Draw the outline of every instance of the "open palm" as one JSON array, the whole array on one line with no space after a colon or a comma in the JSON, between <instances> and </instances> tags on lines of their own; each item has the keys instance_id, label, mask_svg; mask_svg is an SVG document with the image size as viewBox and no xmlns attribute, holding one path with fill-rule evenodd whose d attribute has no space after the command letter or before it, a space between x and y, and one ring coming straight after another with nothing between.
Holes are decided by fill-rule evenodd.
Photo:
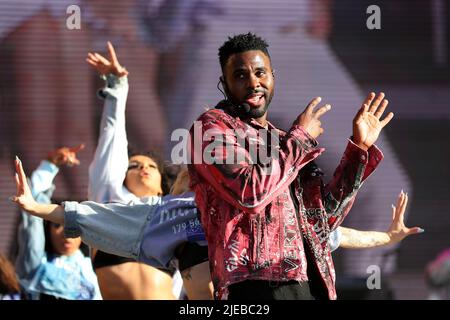
<instances>
[{"instance_id":1,"label":"open palm","mask_svg":"<svg viewBox=\"0 0 450 320\"><path fill-rule=\"evenodd\" d=\"M16 172L15 177L16 185L17 189L16 196L12 197L12 201L18 204L23 210L28 211L33 211L37 203L33 197L32 193L28 185L27 179L20 160L16 156L15 165Z\"/></svg>"},{"instance_id":2,"label":"open palm","mask_svg":"<svg viewBox=\"0 0 450 320\"><path fill-rule=\"evenodd\" d=\"M394 115L391 111L382 121L381 118L388 104L388 100L384 99L384 93L380 93L374 100L376 94L372 92L368 96L355 117L353 123L353 136L354 142L365 149L369 148L374 144L383 128L390 122Z\"/></svg>"},{"instance_id":3,"label":"open palm","mask_svg":"<svg viewBox=\"0 0 450 320\"><path fill-rule=\"evenodd\" d=\"M390 239L389 244L397 243L403 240L407 236L423 232L424 231L420 227L416 227L410 228L406 227L404 223L404 214L407 206L408 200L408 195L402 191L398 198L397 205L392 207L393 220L391 226L387 232Z\"/></svg>"}]
</instances>

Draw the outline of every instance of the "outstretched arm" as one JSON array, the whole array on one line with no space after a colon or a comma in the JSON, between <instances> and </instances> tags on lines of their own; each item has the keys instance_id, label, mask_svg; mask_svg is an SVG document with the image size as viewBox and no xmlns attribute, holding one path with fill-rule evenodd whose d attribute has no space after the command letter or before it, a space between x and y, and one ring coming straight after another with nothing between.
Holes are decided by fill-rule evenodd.
<instances>
[{"instance_id":1,"label":"outstretched arm","mask_svg":"<svg viewBox=\"0 0 450 320\"><path fill-rule=\"evenodd\" d=\"M86 60L106 81L106 86L99 91L99 95L105 99L100 128L100 134L94 158L90 166L89 171L88 199L99 202L122 201L122 187L125 177L128 164L128 153L127 148L128 144L125 123L125 112L128 89L128 82L127 78L128 72L119 62L112 44L108 42L109 60L97 53L89 53Z\"/></svg>"},{"instance_id":2,"label":"outstretched arm","mask_svg":"<svg viewBox=\"0 0 450 320\"><path fill-rule=\"evenodd\" d=\"M21 163L20 159L16 157L15 163L16 175L15 173L16 188L17 186L16 196L11 197L11 200L19 205L21 209L29 213L34 216L38 217L60 224L64 224L64 212L61 206L54 204L48 204L38 203L34 198L31 190L28 184L26 176Z\"/></svg>"},{"instance_id":3,"label":"outstretched arm","mask_svg":"<svg viewBox=\"0 0 450 320\"><path fill-rule=\"evenodd\" d=\"M35 201L29 188L23 168L20 160L16 158L16 176L17 194L10 199L19 205L21 209L34 216L60 224L64 224L65 228L65 237L71 238L80 236L85 243L106 252L130 258L139 259L140 245L144 229L154 211L160 204L160 198L155 197L151 204L129 206L120 204L101 204L89 201L81 203L71 202L65 202L62 206L54 204L42 204ZM165 267L160 265L154 265L157 267Z\"/></svg>"},{"instance_id":4,"label":"outstretched arm","mask_svg":"<svg viewBox=\"0 0 450 320\"><path fill-rule=\"evenodd\" d=\"M43 221L41 218L29 215L25 212L22 212L22 218L18 230L18 255L16 261L16 269L18 274L21 279L32 277L35 271L39 266L45 253L45 239ZM63 147L49 153L47 159L42 161L38 168L31 174L31 186L30 190L35 201L42 204L49 204L52 194L54 190L53 181L58 172L60 166L67 165L67 166L78 165L79 161L76 157L76 153L84 148L83 144L73 148Z\"/></svg>"},{"instance_id":5,"label":"outstretched arm","mask_svg":"<svg viewBox=\"0 0 450 320\"><path fill-rule=\"evenodd\" d=\"M397 206L392 205L393 220L391 226L386 232L370 231L362 231L349 228L341 227L338 229L341 233L342 237L341 238L340 247L350 249L360 249L391 245L400 242L408 236L424 232L424 230L418 227L409 228L404 225L404 215L408 201L408 195L402 191L398 197Z\"/></svg>"}]
</instances>

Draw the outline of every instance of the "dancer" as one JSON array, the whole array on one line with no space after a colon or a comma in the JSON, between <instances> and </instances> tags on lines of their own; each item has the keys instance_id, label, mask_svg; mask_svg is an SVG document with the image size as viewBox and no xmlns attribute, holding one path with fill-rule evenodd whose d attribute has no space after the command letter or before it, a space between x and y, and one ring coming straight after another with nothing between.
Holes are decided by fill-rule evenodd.
<instances>
[{"instance_id":1,"label":"dancer","mask_svg":"<svg viewBox=\"0 0 450 320\"><path fill-rule=\"evenodd\" d=\"M90 258L84 256L80 249L81 237L69 238L64 237L64 230L62 224L50 222L44 222L42 218L31 216L22 211L22 220L19 227L18 238L19 253L16 262L16 270L25 295L30 299L37 300L51 300L56 299L83 300L102 299L96 277L92 267ZM71 166L80 164L76 156L77 152L84 148L84 144L73 148L63 147L49 153L48 158L41 163L31 176L31 185L30 196L41 204L48 204L55 188L52 182L62 165Z\"/></svg>"},{"instance_id":2,"label":"dancer","mask_svg":"<svg viewBox=\"0 0 450 320\"><path fill-rule=\"evenodd\" d=\"M106 86L98 93L105 101L100 127L100 136L93 160L89 169L89 184L88 199L102 203L115 202L131 205L140 205L152 200L152 196L162 196L163 163L155 153L138 152L128 156L128 143L125 125L125 111L128 92L128 71L120 65L113 46L108 41L109 60L97 53L89 53L87 60L106 81ZM175 272L175 268L160 270L132 259L113 255L98 250L95 255L93 262L104 299L175 299L179 297L181 289L181 279L172 293L173 282L172 277Z\"/></svg>"},{"instance_id":3,"label":"dancer","mask_svg":"<svg viewBox=\"0 0 450 320\"><path fill-rule=\"evenodd\" d=\"M217 108L203 113L191 129L189 171L208 245L211 273L217 298L240 299L336 299L334 267L327 243L330 233L340 225L350 209L360 186L375 169L384 156L374 144L383 128L393 117L393 112L380 119L388 104L383 94L370 93L353 120L353 134L349 141L343 157L330 182L325 186L321 180L322 172L313 161L324 151L317 147L316 138L324 131L319 120L332 106L326 105L316 108L322 99L316 97L297 118L287 133L276 128L267 119L267 111L274 93L274 74L266 42L256 35L249 33L231 37L219 48L219 56L222 73L220 80L228 99L218 102ZM271 150L270 156L263 164L260 158L254 159L249 148L251 144L264 154ZM241 160L229 163L230 154ZM272 138L261 138L265 133Z\"/></svg>"}]
</instances>

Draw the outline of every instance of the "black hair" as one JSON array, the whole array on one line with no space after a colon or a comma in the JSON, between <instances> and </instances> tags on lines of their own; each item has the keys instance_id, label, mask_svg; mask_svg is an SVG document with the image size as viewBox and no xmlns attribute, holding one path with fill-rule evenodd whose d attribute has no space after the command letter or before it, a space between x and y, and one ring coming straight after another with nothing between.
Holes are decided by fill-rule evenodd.
<instances>
[{"instance_id":1,"label":"black hair","mask_svg":"<svg viewBox=\"0 0 450 320\"><path fill-rule=\"evenodd\" d=\"M179 172L183 169L183 165L172 164L170 163L166 163L165 165L163 178L162 181L162 185L163 195L169 194L172 187L177 177Z\"/></svg>"},{"instance_id":2,"label":"black hair","mask_svg":"<svg viewBox=\"0 0 450 320\"><path fill-rule=\"evenodd\" d=\"M269 46L265 40L250 32L246 34L235 35L232 37L228 37L228 39L219 49L219 59L222 70L223 71L226 64L230 56L234 54L254 50L259 50L263 52L270 58L268 50Z\"/></svg>"},{"instance_id":3,"label":"black hair","mask_svg":"<svg viewBox=\"0 0 450 320\"><path fill-rule=\"evenodd\" d=\"M51 239L50 229L52 225L55 223L45 220L44 221L44 225L45 245L45 250L47 254L49 260L57 256L59 256L59 252L58 254L53 246ZM85 243L81 242L79 249L83 254L84 256L88 257L89 255L89 248Z\"/></svg>"},{"instance_id":4,"label":"black hair","mask_svg":"<svg viewBox=\"0 0 450 320\"><path fill-rule=\"evenodd\" d=\"M59 256L59 254L55 249L53 246L51 239L50 229L52 225L57 225L57 224L47 220L44 220L44 228L45 248L45 252L46 252L49 259L51 259L54 257ZM81 251L84 256L89 257L90 255L89 250L89 246L83 242L81 242L79 250ZM52 203L55 203L61 205L64 200L60 198L54 197L56 198L52 198ZM81 202L86 201L86 199L72 199L77 202Z\"/></svg>"},{"instance_id":5,"label":"black hair","mask_svg":"<svg viewBox=\"0 0 450 320\"><path fill-rule=\"evenodd\" d=\"M50 232L50 229L52 222L45 220L44 221L44 225L45 243L45 250L47 254L47 255L52 256L57 254L52 244Z\"/></svg>"},{"instance_id":6,"label":"black hair","mask_svg":"<svg viewBox=\"0 0 450 320\"><path fill-rule=\"evenodd\" d=\"M165 195L169 194L171 187L175 181L179 171L181 170L181 166L175 165L164 161L161 153L154 149L151 149L147 151L141 151L137 149L130 147L128 151L129 158L139 155L145 156L151 158L156 164L159 171L161 175L161 188L164 196Z\"/></svg>"},{"instance_id":7,"label":"black hair","mask_svg":"<svg viewBox=\"0 0 450 320\"><path fill-rule=\"evenodd\" d=\"M128 150L128 157L131 158L131 157L140 155L145 156L152 159L156 164L159 171L161 175L162 176L164 172L164 163L163 158L160 152L155 149L152 149L145 151L140 150L133 147L129 147Z\"/></svg>"}]
</instances>

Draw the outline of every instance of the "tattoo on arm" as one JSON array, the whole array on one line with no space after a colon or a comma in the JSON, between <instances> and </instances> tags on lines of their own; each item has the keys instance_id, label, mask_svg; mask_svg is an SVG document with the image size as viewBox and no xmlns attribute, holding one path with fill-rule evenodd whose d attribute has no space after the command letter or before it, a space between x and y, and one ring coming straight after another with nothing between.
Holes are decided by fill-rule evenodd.
<instances>
[{"instance_id":1,"label":"tattoo on arm","mask_svg":"<svg viewBox=\"0 0 450 320\"><path fill-rule=\"evenodd\" d=\"M340 243L340 247L350 249L360 249L377 247L389 244L389 236L386 232L368 231L362 231L349 228L339 227L342 234L342 238Z\"/></svg>"}]
</instances>

